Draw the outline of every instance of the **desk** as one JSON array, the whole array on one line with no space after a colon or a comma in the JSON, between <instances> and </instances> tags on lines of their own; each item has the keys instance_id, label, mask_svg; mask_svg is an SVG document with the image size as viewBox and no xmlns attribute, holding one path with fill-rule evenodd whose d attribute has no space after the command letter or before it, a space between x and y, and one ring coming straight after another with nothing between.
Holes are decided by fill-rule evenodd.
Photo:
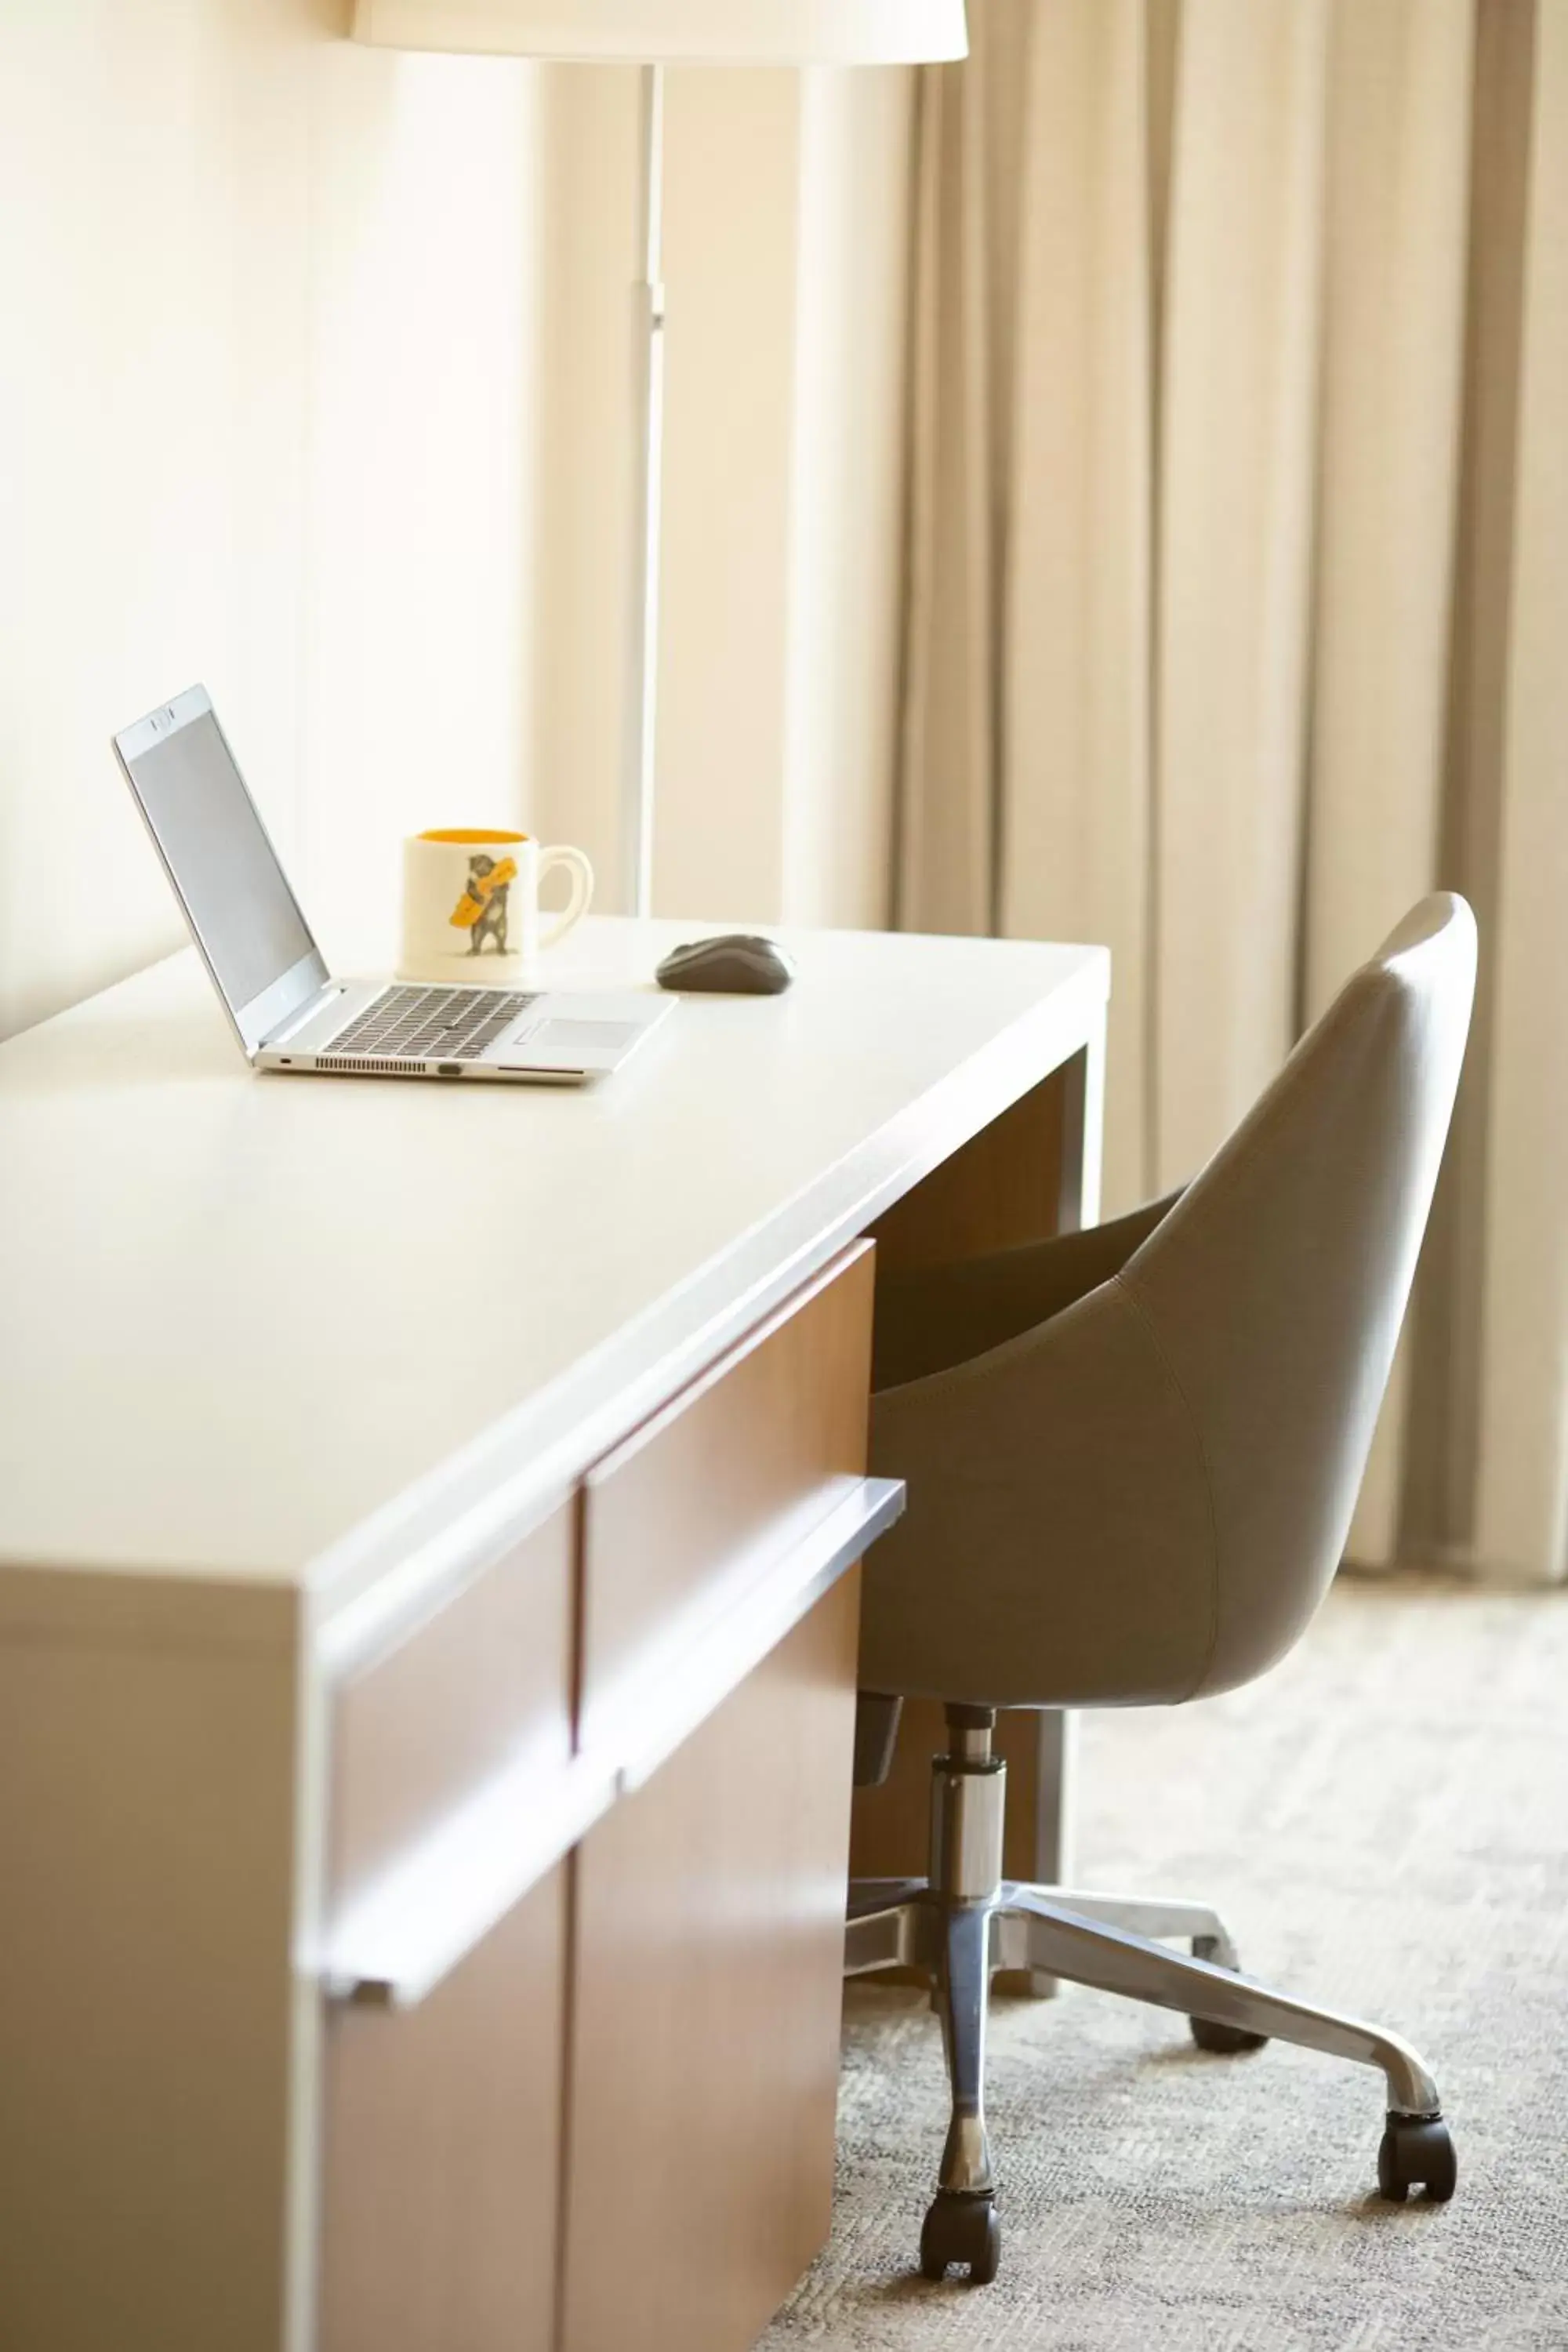
<instances>
[{"instance_id":1,"label":"desk","mask_svg":"<svg viewBox=\"0 0 1568 2352\"><path fill-rule=\"evenodd\" d=\"M1107 956L1093 948L803 933L798 985L781 1000L689 999L621 1073L592 1092L255 1077L243 1067L194 957L179 956L0 1048L0 2326L7 2351L507 2352L742 2352L823 2238L827 2222L859 1553L900 1502L864 1471L873 1232L892 1258L953 1255L1095 1213ZM689 926L586 924L563 971L619 984L642 977Z\"/></svg>"}]
</instances>

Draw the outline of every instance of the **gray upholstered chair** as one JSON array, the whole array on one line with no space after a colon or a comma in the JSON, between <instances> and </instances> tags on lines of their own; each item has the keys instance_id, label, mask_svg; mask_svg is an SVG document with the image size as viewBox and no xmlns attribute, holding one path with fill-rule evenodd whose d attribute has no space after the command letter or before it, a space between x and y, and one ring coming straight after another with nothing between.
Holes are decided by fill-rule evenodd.
<instances>
[{"instance_id":1,"label":"gray upholstered chair","mask_svg":"<svg viewBox=\"0 0 1568 2352\"><path fill-rule=\"evenodd\" d=\"M1377 2169L1384 2196L1452 2194L1455 2159L1429 2071L1402 2039L1240 1978L1231 1938L1213 1911L1194 1902L1105 1896L1001 1881L1005 1767L990 1752L995 1709L1169 1705L1233 1688L1271 1667L1305 1631L1338 1565L1383 1395L1449 1124L1473 999L1476 927L1463 899L1427 898L1354 975L1229 1141L1183 1193L1092 1232L889 1281L879 1296L872 1453L876 1470L908 1479L909 1512L865 1565L858 1758L889 1748L893 1701L912 1694L946 1702L949 1753L933 1760L930 1879L857 1883L847 1933L847 1970L910 1963L929 1973L943 2027L953 2107L937 2190L921 2234L921 2269L994 2276L999 2242L982 2091L989 1978L999 1968L1036 1969L1185 2013L1204 2047L1242 2050L1275 2037L1382 2069L1389 2109Z\"/></svg>"}]
</instances>

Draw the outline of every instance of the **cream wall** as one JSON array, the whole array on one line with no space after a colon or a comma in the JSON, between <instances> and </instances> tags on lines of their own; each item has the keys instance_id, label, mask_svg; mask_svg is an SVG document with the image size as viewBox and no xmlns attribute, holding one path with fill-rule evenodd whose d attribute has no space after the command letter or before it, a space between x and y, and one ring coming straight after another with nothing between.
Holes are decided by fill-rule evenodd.
<instances>
[{"instance_id":1,"label":"cream wall","mask_svg":"<svg viewBox=\"0 0 1568 2352\"><path fill-rule=\"evenodd\" d=\"M661 909L861 925L886 919L903 471L903 370L911 79L903 72L670 71L667 77L665 272L668 316L656 901ZM574 834L611 871L625 756L623 679L631 628L626 586L631 541L633 319L626 268L637 216L637 77L634 70L562 70L550 82L543 519L536 751L542 824Z\"/></svg>"},{"instance_id":2,"label":"cream wall","mask_svg":"<svg viewBox=\"0 0 1568 2352\"><path fill-rule=\"evenodd\" d=\"M395 832L420 817L453 766L488 814L525 804L532 572L529 525L539 236L535 81L523 66L372 55L337 38L341 11L318 0L3 0L0 23L0 1028L18 1025L165 950L182 933L107 751L110 730L196 677L212 688L263 809L331 933L332 889L376 889L394 871Z\"/></svg>"},{"instance_id":3,"label":"cream wall","mask_svg":"<svg viewBox=\"0 0 1568 2352\"><path fill-rule=\"evenodd\" d=\"M816 77L802 138L802 220L795 316L795 506L783 779L770 813L782 880L780 909L797 921L857 925L890 919L893 790L903 554L904 402L913 79L903 74Z\"/></svg>"},{"instance_id":4,"label":"cream wall","mask_svg":"<svg viewBox=\"0 0 1568 2352\"><path fill-rule=\"evenodd\" d=\"M624 647L636 78L630 74L371 53L344 42L336 0L0 0L0 1033L25 1024L163 951L180 933L106 749L110 730L195 677L205 679L329 945L394 888L399 834L426 821L524 821L611 853ZM905 76L671 75L668 275L672 287L659 902L688 910L869 922L881 919L893 710L909 95Z\"/></svg>"}]
</instances>

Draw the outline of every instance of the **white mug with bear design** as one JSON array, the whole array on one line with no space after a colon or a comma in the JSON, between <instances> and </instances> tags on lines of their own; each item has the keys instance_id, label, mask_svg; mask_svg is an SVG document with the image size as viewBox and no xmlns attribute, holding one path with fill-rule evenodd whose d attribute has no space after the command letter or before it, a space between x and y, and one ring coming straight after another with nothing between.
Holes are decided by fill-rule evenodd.
<instances>
[{"instance_id":1,"label":"white mug with bear design","mask_svg":"<svg viewBox=\"0 0 1568 2352\"><path fill-rule=\"evenodd\" d=\"M589 908L595 886L591 864L582 850L564 845L542 845L526 834L486 827L430 830L405 840L404 855L404 918L400 977L416 980L513 985L529 973L542 952L563 940ZM559 867L569 876L568 901L558 914L540 909L541 883Z\"/></svg>"}]
</instances>

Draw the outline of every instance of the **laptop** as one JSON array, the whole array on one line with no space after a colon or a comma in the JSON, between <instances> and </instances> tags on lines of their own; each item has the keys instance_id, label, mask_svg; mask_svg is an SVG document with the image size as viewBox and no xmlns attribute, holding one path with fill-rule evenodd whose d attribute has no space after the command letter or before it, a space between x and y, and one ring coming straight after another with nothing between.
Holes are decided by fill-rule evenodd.
<instances>
[{"instance_id":1,"label":"laptop","mask_svg":"<svg viewBox=\"0 0 1568 2352\"><path fill-rule=\"evenodd\" d=\"M113 747L200 951L248 1060L258 1069L303 1074L576 1084L616 1069L672 1007L651 992L579 993L486 986L336 980L331 976L253 803L205 689L197 685L115 736Z\"/></svg>"}]
</instances>

